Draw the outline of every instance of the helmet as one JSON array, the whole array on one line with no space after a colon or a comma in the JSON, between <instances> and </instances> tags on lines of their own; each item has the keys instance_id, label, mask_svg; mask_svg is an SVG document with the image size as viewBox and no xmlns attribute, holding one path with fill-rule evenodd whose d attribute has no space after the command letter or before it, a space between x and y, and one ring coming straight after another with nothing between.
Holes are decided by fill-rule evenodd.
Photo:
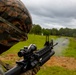
<instances>
[{"instance_id":1,"label":"helmet","mask_svg":"<svg viewBox=\"0 0 76 75\"><path fill-rule=\"evenodd\" d=\"M23 3L19 0L0 0L0 50L1 48L0 53L1 53L8 49L16 43L20 41L28 39L27 38L27 34L30 30L32 26L32 22L31 17L27 9Z\"/></svg>"}]
</instances>

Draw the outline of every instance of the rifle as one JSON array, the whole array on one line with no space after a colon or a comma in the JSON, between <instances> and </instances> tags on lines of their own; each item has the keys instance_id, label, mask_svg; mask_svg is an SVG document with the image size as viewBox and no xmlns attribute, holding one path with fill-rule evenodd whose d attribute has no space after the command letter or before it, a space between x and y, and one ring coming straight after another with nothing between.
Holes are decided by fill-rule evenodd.
<instances>
[{"instance_id":1,"label":"rifle","mask_svg":"<svg viewBox=\"0 0 76 75\"><path fill-rule=\"evenodd\" d=\"M24 59L18 62L16 62L17 65L11 69L6 72L5 71L5 75L20 75L22 73L34 68L34 67L38 65L41 66L47 61L51 58L50 57L54 55L56 53L53 51L53 47L59 43L53 44L53 40L52 39L50 43L49 40L49 36L47 36L46 39L46 41L44 45L44 48L40 49L41 50L37 50L37 48L35 44L32 44L27 47L28 46L26 46L18 52L18 56L20 57L24 57L22 58Z\"/></svg>"}]
</instances>

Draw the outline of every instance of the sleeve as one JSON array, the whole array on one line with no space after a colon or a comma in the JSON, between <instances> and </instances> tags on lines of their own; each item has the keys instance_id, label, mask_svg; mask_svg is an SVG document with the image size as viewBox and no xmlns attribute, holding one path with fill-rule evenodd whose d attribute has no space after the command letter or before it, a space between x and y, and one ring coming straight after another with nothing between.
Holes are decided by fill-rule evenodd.
<instances>
[{"instance_id":1,"label":"sleeve","mask_svg":"<svg viewBox=\"0 0 76 75\"><path fill-rule=\"evenodd\" d=\"M4 72L1 65L0 66L0 75L4 75Z\"/></svg>"},{"instance_id":2,"label":"sleeve","mask_svg":"<svg viewBox=\"0 0 76 75\"><path fill-rule=\"evenodd\" d=\"M39 70L40 70L40 66L37 66L33 69L29 70L26 72L20 75L36 75Z\"/></svg>"}]
</instances>

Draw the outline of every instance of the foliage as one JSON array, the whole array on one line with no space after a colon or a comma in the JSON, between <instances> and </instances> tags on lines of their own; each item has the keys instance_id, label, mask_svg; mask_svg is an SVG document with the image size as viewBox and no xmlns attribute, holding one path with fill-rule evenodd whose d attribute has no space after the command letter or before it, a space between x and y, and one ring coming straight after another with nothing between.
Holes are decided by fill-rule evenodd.
<instances>
[{"instance_id":1,"label":"foliage","mask_svg":"<svg viewBox=\"0 0 76 75\"><path fill-rule=\"evenodd\" d=\"M65 69L61 67L53 66L55 67L45 67L40 70L37 74L38 75L48 75L46 74L51 75L76 75L76 70L71 70Z\"/></svg>"},{"instance_id":2,"label":"foliage","mask_svg":"<svg viewBox=\"0 0 76 75\"><path fill-rule=\"evenodd\" d=\"M57 29L56 28L52 28L54 29L51 29L51 35L58 35L59 33Z\"/></svg>"},{"instance_id":3,"label":"foliage","mask_svg":"<svg viewBox=\"0 0 76 75\"><path fill-rule=\"evenodd\" d=\"M50 35L50 30L48 29L44 29L43 27L42 31L43 35Z\"/></svg>"},{"instance_id":4,"label":"foliage","mask_svg":"<svg viewBox=\"0 0 76 75\"><path fill-rule=\"evenodd\" d=\"M63 36L67 36L76 38L76 29L64 28L60 28L59 30L55 28L49 29L41 28L41 26L40 25L36 25L34 24L30 32L30 33L35 34L42 34L43 32L43 35L52 35Z\"/></svg>"},{"instance_id":5,"label":"foliage","mask_svg":"<svg viewBox=\"0 0 76 75\"><path fill-rule=\"evenodd\" d=\"M32 29L31 29L30 33L37 34L41 34L42 28L41 29L40 25L33 25Z\"/></svg>"}]
</instances>

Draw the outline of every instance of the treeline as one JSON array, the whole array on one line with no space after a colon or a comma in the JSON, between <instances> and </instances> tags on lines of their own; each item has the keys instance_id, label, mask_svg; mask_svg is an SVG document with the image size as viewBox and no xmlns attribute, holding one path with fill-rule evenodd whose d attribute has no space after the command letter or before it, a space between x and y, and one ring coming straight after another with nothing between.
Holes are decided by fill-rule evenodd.
<instances>
[{"instance_id":1,"label":"treeline","mask_svg":"<svg viewBox=\"0 0 76 75\"><path fill-rule=\"evenodd\" d=\"M59 30L55 28L49 29L41 28L41 26L40 25L36 25L34 24L30 32L32 34L42 35L40 34L45 35L52 35L63 36L76 37L76 29L64 28L60 28Z\"/></svg>"}]
</instances>

